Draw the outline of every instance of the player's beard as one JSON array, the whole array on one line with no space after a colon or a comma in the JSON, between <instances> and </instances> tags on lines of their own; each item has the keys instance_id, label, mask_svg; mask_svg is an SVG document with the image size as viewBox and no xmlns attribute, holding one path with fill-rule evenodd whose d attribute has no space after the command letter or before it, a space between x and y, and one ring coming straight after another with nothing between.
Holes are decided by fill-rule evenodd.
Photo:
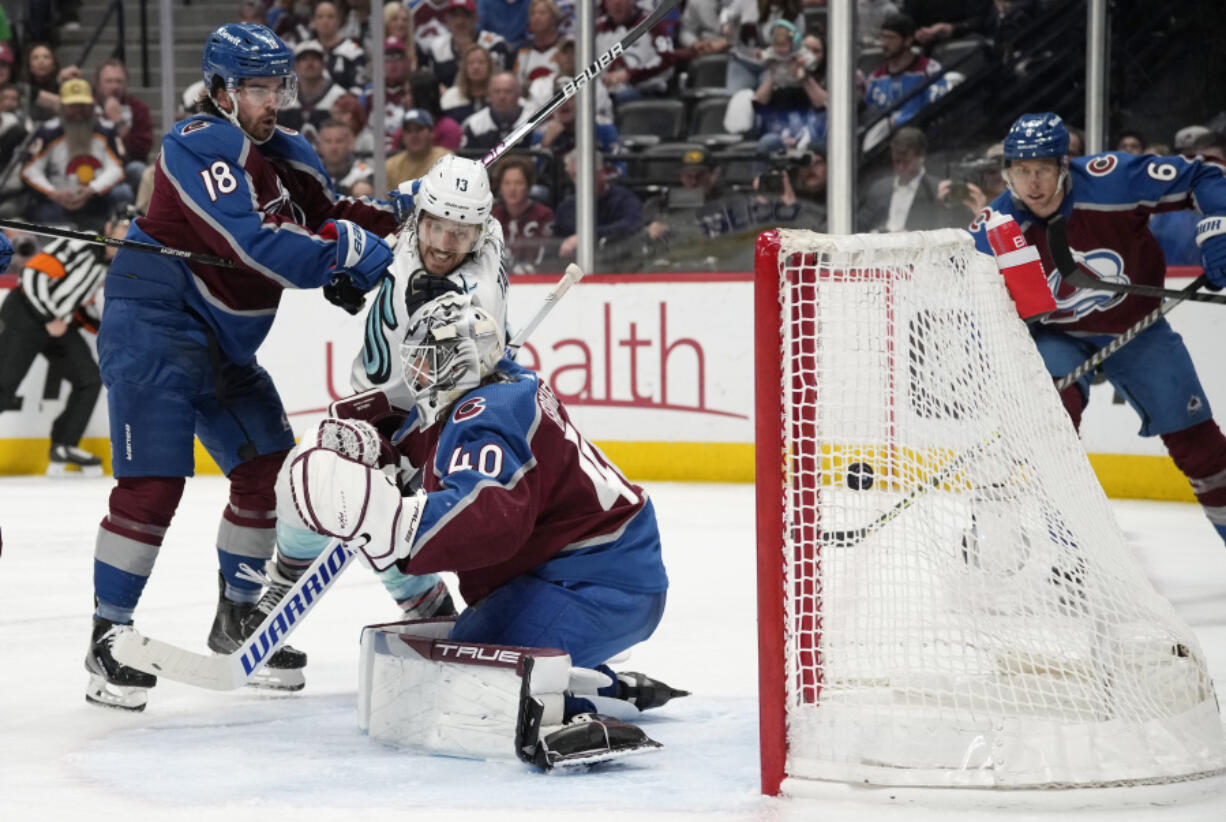
<instances>
[{"instance_id":1,"label":"player's beard","mask_svg":"<svg viewBox=\"0 0 1226 822\"><path fill-rule=\"evenodd\" d=\"M429 273L438 276L445 276L450 273L460 264L464 255L452 252L446 252L425 243L425 248L421 250L423 264Z\"/></svg>"},{"instance_id":2,"label":"player's beard","mask_svg":"<svg viewBox=\"0 0 1226 822\"><path fill-rule=\"evenodd\" d=\"M68 156L73 157L91 153L94 125L92 118L82 122L64 121L63 124L65 144L68 150Z\"/></svg>"},{"instance_id":3,"label":"player's beard","mask_svg":"<svg viewBox=\"0 0 1226 822\"><path fill-rule=\"evenodd\" d=\"M270 138L275 130L276 122L274 117L266 121L262 115L260 118L253 121L250 126L244 129L253 140L261 143L266 141Z\"/></svg>"}]
</instances>

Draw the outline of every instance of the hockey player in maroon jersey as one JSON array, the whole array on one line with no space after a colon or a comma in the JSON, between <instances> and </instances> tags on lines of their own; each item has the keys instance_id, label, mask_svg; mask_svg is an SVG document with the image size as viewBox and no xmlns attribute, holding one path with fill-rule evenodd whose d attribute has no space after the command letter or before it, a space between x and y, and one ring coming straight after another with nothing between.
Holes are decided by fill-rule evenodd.
<instances>
[{"instance_id":1,"label":"hockey player in maroon jersey","mask_svg":"<svg viewBox=\"0 0 1226 822\"><path fill-rule=\"evenodd\" d=\"M110 652L115 636L128 628L194 463L194 437L198 438L230 480L230 495L217 536L220 595L208 646L221 654L231 652L263 617L254 610L266 580L262 570L274 547L275 475L295 440L271 377L256 363L256 351L271 327L283 288L319 288L351 309L382 276L393 255L381 237L394 231L404 204L338 199L317 155L301 135L276 126L277 109L293 97L296 85L290 49L262 25L225 23L211 34L203 50L204 111L174 125L163 141L149 214L133 223L128 239L227 257L238 265L228 268L120 250L107 274L105 314L98 343L102 378L107 386L115 486L96 541L94 629L85 665L91 676L86 699L103 705L142 710L156 678L120 665ZM265 668L264 684L287 689L302 688L305 654L284 647Z\"/></svg>"},{"instance_id":2,"label":"hockey player in maroon jersey","mask_svg":"<svg viewBox=\"0 0 1226 822\"><path fill-rule=\"evenodd\" d=\"M1196 207L1204 216L1196 232L1209 284L1226 288L1226 179L1221 165L1196 158L1137 155L1115 152L1069 158L1069 133L1057 114L1025 114L1015 122L1004 142L1005 178L1009 186L970 226L980 250L990 254L986 226L994 213L1012 216L1041 255L1058 308L1030 327L1051 376L1060 379L1157 307L1157 299L1107 291L1077 289L1062 283L1048 248L1047 221L1059 213L1067 222L1067 240L1077 260L1104 281L1161 287L1165 276L1165 257L1147 226L1150 214ZM1161 318L1102 364L1104 375L1142 418L1141 436L1160 436L1175 463L1187 477L1214 528L1226 541L1226 439L1217 426L1185 345L1166 320ZM1090 374L1061 391L1062 401L1077 426L1089 397Z\"/></svg>"},{"instance_id":3,"label":"hockey player in maroon jersey","mask_svg":"<svg viewBox=\"0 0 1226 822\"><path fill-rule=\"evenodd\" d=\"M640 674L616 674L603 663L651 636L662 617L668 585L653 505L643 489L629 482L609 460L577 431L566 410L540 375L504 357L504 327L465 294L445 294L423 305L409 321L411 338L399 348L412 415L387 444L365 421L327 419L305 436L278 479L279 530L296 520L315 534L343 540L360 550L391 591L401 575L455 571L466 603L449 634L449 640L566 651L576 666L594 669L608 678L595 693L566 695L564 719L596 710L626 718L685 694ZM420 468L421 488L407 493L394 478L392 455Z\"/></svg>"}]
</instances>

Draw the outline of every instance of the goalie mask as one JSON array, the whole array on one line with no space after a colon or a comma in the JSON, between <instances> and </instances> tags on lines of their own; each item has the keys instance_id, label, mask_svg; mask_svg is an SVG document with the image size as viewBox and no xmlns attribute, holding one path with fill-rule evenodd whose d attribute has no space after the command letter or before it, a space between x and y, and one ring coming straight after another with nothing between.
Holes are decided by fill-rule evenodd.
<instances>
[{"instance_id":1,"label":"goalie mask","mask_svg":"<svg viewBox=\"0 0 1226 822\"><path fill-rule=\"evenodd\" d=\"M423 305L409 321L407 339L401 346L404 380L413 398L423 427L432 427L444 409L481 384L483 378L493 371L504 354L505 341L502 328L485 310L474 305L468 294L445 294Z\"/></svg>"}]
</instances>

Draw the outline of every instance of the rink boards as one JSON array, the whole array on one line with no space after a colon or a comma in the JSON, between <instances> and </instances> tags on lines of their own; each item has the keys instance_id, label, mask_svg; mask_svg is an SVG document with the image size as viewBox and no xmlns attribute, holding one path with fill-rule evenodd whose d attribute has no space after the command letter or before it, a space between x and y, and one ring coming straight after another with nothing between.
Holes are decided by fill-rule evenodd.
<instances>
[{"instance_id":1,"label":"rink boards","mask_svg":"<svg viewBox=\"0 0 1226 822\"><path fill-rule=\"evenodd\" d=\"M749 274L662 274L591 275L567 297L536 331L519 359L542 372L567 405L580 428L635 480L751 481L753 473L752 287ZM277 383L295 431L321 416L331 400L348 393L349 371L362 343L364 317L351 317L327 303L319 292L286 291L275 326L258 357ZM1138 418L1107 384L1095 385L1082 427L1083 440L1105 488L1111 496L1191 500L1186 482L1163 452L1160 440L1137 437ZM46 362L39 358L19 389L24 408L0 414L0 474L37 473L45 469L49 423L60 410L68 386L48 387ZM1185 337L1211 402L1226 397L1226 372L1213 367L1215 345L1226 330L1226 315L1213 305L1184 304L1169 316L1173 326ZM556 277L550 275L514 277L510 293L510 322L532 315ZM96 408L83 445L101 453L108 452L105 395ZM197 447L199 474L218 471L204 451Z\"/></svg>"}]
</instances>

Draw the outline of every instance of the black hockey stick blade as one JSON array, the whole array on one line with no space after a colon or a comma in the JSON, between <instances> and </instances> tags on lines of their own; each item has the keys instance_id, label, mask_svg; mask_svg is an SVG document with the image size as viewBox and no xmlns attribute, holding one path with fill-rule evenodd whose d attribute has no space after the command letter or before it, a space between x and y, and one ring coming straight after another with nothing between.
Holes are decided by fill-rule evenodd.
<instances>
[{"instance_id":1,"label":"black hockey stick blade","mask_svg":"<svg viewBox=\"0 0 1226 822\"><path fill-rule=\"evenodd\" d=\"M32 224L14 220L0 219L0 228L7 228L35 235L67 239L139 252L174 257L189 262L194 262L228 268L236 268L237 264L232 260L215 255L178 249L130 240L113 238L99 233L89 233Z\"/></svg>"},{"instance_id":2,"label":"black hockey stick blade","mask_svg":"<svg viewBox=\"0 0 1226 822\"><path fill-rule=\"evenodd\" d=\"M1048 221L1047 234L1049 249L1057 269L1065 282L1073 287L1159 298L1169 298L1219 304L1226 304L1226 294L1209 293L1187 288L1180 290L1140 285L1107 282L1094 277L1077 264L1067 240L1066 223L1062 215L1057 214Z\"/></svg>"},{"instance_id":3,"label":"black hockey stick blade","mask_svg":"<svg viewBox=\"0 0 1226 822\"><path fill-rule=\"evenodd\" d=\"M951 459L941 468L925 481L911 491L892 507L877 517L873 522L855 530L821 532L819 540L830 547L847 548L855 546L895 519L928 492L940 486L962 468L1001 439L1001 432L993 431L982 441Z\"/></svg>"}]
</instances>

